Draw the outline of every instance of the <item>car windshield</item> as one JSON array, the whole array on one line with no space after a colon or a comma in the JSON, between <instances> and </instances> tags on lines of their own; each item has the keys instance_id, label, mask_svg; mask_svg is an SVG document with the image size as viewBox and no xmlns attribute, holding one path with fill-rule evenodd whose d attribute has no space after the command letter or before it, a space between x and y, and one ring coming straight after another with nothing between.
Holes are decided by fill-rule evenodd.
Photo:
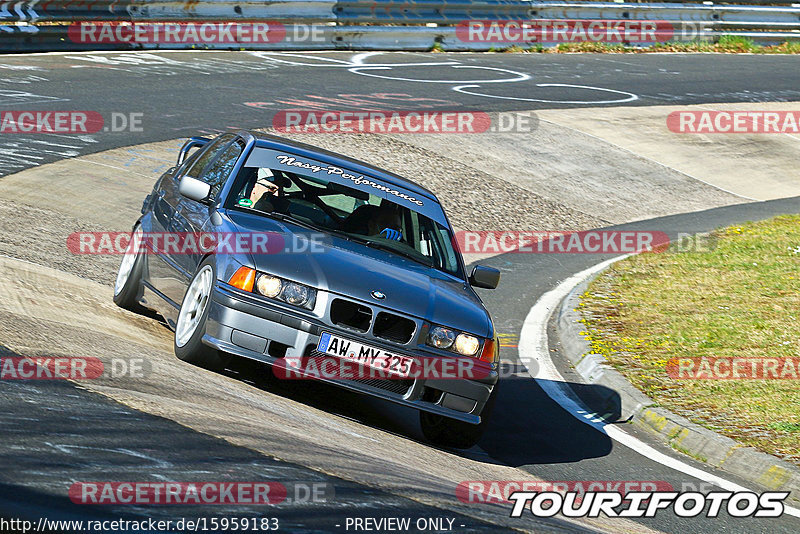
<instances>
[{"instance_id":1,"label":"car windshield","mask_svg":"<svg viewBox=\"0 0 800 534\"><path fill-rule=\"evenodd\" d=\"M463 279L460 264L453 246L452 234L447 227L414 210L383 197L323 177L297 173L282 169L258 166L250 166L246 163L239 172L227 207L282 218L290 217L300 223L384 250Z\"/></svg>"}]
</instances>

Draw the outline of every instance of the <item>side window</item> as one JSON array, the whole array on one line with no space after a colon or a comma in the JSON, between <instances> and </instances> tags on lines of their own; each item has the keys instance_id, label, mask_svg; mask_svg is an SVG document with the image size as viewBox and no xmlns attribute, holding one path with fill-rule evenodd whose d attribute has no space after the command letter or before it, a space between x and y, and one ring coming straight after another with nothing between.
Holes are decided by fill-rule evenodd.
<instances>
[{"instance_id":1,"label":"side window","mask_svg":"<svg viewBox=\"0 0 800 534\"><path fill-rule=\"evenodd\" d=\"M446 246L445 243L451 240L449 232L444 228L437 224L438 235L440 242L440 247L442 248L444 255L444 263L443 267L450 272L458 271L458 261L455 254L455 248Z\"/></svg>"},{"instance_id":2,"label":"side window","mask_svg":"<svg viewBox=\"0 0 800 534\"><path fill-rule=\"evenodd\" d=\"M194 178L200 179L203 170L226 146L235 137L230 134L226 134L219 137L211 143L205 151L204 150L191 166L185 175Z\"/></svg>"},{"instance_id":3,"label":"side window","mask_svg":"<svg viewBox=\"0 0 800 534\"><path fill-rule=\"evenodd\" d=\"M232 170L243 151L244 147L242 143L238 141L228 146L217 159L212 162L210 166L203 174L200 178L211 186L210 198L215 198L230 175Z\"/></svg>"}]
</instances>

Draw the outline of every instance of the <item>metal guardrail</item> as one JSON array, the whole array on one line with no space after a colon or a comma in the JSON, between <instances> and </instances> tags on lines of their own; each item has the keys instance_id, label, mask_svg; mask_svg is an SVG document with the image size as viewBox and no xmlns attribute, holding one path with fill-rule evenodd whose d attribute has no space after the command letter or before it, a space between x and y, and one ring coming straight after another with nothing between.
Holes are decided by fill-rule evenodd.
<instances>
[{"instance_id":1,"label":"metal guardrail","mask_svg":"<svg viewBox=\"0 0 800 534\"><path fill-rule=\"evenodd\" d=\"M249 20L269 20L315 22L331 22L336 20L334 9L336 5L336 0L288 0L284 1L266 0L214 0L186 1L130 0L130 16L135 21L184 20L236 21Z\"/></svg>"},{"instance_id":2,"label":"metal guardrail","mask_svg":"<svg viewBox=\"0 0 800 534\"><path fill-rule=\"evenodd\" d=\"M800 7L784 7L752 5L665 3L634 3L557 1L517 2L503 10L492 7L463 2L456 4L449 2L426 3L427 8L404 8L395 2L339 1L336 7L337 21L344 23L364 22L375 23L416 23L429 22L455 24L467 20L484 20L594 19L695 21L738 20L768 22L795 22L800 29Z\"/></svg>"},{"instance_id":3,"label":"metal guardrail","mask_svg":"<svg viewBox=\"0 0 800 534\"><path fill-rule=\"evenodd\" d=\"M663 21L674 26L676 40L692 39L715 40L724 35L741 35L766 44L781 43L788 40L800 40L800 3L791 6L739 5L737 0L727 3L631 3L576 1L470 0L375 1L355 0L107 0L86 1L74 0L54 1L48 0L8 1L0 0L0 52L151 48L188 48L190 44L103 44L76 42L69 32L69 25L87 21L129 23L160 22L241 22L274 21L285 25L300 24L316 24L319 39L303 42L288 40L245 45L253 49L354 49L427 50L436 43L446 50L484 50L509 44L462 41L457 34L456 26L471 20L493 21L580 20ZM218 43L199 45L208 48L238 48L243 45Z\"/></svg>"},{"instance_id":4,"label":"metal guardrail","mask_svg":"<svg viewBox=\"0 0 800 534\"><path fill-rule=\"evenodd\" d=\"M131 2L127 1L102 0L94 1L72 1L68 0L62 1L8 1L2 0L0 4L0 22L18 21L27 22L45 21L52 22L58 21L67 22L78 20L119 20L129 16L128 8Z\"/></svg>"}]
</instances>

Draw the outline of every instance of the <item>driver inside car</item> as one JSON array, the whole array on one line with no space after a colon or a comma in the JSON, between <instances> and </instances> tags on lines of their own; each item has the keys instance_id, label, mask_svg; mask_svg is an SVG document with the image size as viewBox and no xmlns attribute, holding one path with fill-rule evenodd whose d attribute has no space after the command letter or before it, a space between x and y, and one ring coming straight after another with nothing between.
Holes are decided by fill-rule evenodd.
<instances>
[{"instance_id":1,"label":"driver inside car","mask_svg":"<svg viewBox=\"0 0 800 534\"><path fill-rule=\"evenodd\" d=\"M397 209L382 205L378 209L374 217L371 218L368 223L368 235L372 236L376 235L392 241L398 241L402 239L401 224L401 218Z\"/></svg>"},{"instance_id":2,"label":"driver inside car","mask_svg":"<svg viewBox=\"0 0 800 534\"><path fill-rule=\"evenodd\" d=\"M283 195L282 188L292 186L288 179L281 175L277 175L262 176L263 169L259 169L258 177L256 179L250 197L254 202L253 209L266 212L275 212L286 213L290 202Z\"/></svg>"},{"instance_id":3,"label":"driver inside car","mask_svg":"<svg viewBox=\"0 0 800 534\"><path fill-rule=\"evenodd\" d=\"M358 207L347 217L343 223L343 230L347 232L361 235L382 237L389 240L398 241L403 238L401 227L401 216L398 209L383 201L380 206L366 204Z\"/></svg>"}]
</instances>

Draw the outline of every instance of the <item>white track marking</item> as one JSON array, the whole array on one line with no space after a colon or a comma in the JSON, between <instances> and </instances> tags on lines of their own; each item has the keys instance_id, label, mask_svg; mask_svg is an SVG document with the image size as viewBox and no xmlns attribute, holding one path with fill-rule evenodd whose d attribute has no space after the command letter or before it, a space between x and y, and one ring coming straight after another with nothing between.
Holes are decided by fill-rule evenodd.
<instances>
[{"instance_id":1,"label":"white track marking","mask_svg":"<svg viewBox=\"0 0 800 534\"><path fill-rule=\"evenodd\" d=\"M327 67L336 67L349 69L355 67L389 67L412 66L448 66L461 65L456 61L423 62L407 63L364 63L364 60L376 55L382 54L382 52L371 52L353 55L349 60L321 57L310 57L306 55L297 53L284 53L274 52L252 51L249 55L278 63L294 66ZM319 61L318 63L306 63L282 58L289 58L312 59Z\"/></svg>"},{"instance_id":2,"label":"white track marking","mask_svg":"<svg viewBox=\"0 0 800 534\"><path fill-rule=\"evenodd\" d=\"M486 80L482 79L474 80L433 80L385 76L361 72L364 70L391 70L392 67L398 67L415 64L398 64L389 66L383 65L369 65L347 69L352 73L389 80L423 83L454 84L475 84L498 83L510 83L529 80L531 76L526 74L501 68L464 65L449 65L455 69L471 69L486 70L507 73L514 75L514 77L497 79L495 80L490 79Z\"/></svg>"},{"instance_id":3,"label":"white track marking","mask_svg":"<svg viewBox=\"0 0 800 534\"><path fill-rule=\"evenodd\" d=\"M531 309L525 319L519 338L519 357L529 374L542 388L548 396L578 420L604 433L612 439L646 458L702 481L713 484L728 491L753 491L732 482L687 464L663 453L648 445L615 425L607 423L587 409L565 381L550 357L547 330L548 321L561 302L576 285L588 277L604 269L613 263L629 256L624 255L603 262L571 276L543 295ZM785 505L785 514L800 518L800 509Z\"/></svg>"},{"instance_id":4,"label":"white track marking","mask_svg":"<svg viewBox=\"0 0 800 534\"><path fill-rule=\"evenodd\" d=\"M418 83L449 84L458 84L452 90L469 95L496 99L550 103L575 104L619 104L638 100L638 95L628 92L598 87L569 84L550 83L536 84L536 87L561 87L583 89L617 94L625 97L611 100L587 101L552 100L484 94L464 89L471 88L480 88L483 84L496 83L512 83L532 80L532 75L503 68L466 65L462 65L455 61L446 61L435 63L364 63L366 59L383 54L382 52L367 52L354 55L348 61L331 58L314 57L314 59L329 62L327 63L304 63L282 59L286 57L312 59L306 55L297 53L262 52L256 51L250 55L268 60L294 66L335 67L343 67L354 74L388 80ZM385 71L403 67L418 67L421 66L448 66L454 69L476 69L510 74L511 77L492 80L435 80L389 76L369 71Z\"/></svg>"},{"instance_id":5,"label":"white track marking","mask_svg":"<svg viewBox=\"0 0 800 534\"><path fill-rule=\"evenodd\" d=\"M86 163L105 167L137 175L148 179L152 179L152 175L150 175L130 170L130 169L108 164L91 160L86 159L82 157L74 158L78 161Z\"/></svg>"},{"instance_id":6,"label":"white track marking","mask_svg":"<svg viewBox=\"0 0 800 534\"><path fill-rule=\"evenodd\" d=\"M638 100L638 96L632 93L617 90L588 86L569 84L548 83L546 84L536 84L537 87L564 87L584 89L614 93L622 95L626 95L626 98L612 100L598 101L581 101L553 100L530 98L506 96L484 94L465 90L467 88L476 88L481 85L465 85L454 87L452 90L465 94L490 98L509 100L549 103L576 104L615 104L629 102Z\"/></svg>"},{"instance_id":7,"label":"white track marking","mask_svg":"<svg viewBox=\"0 0 800 534\"><path fill-rule=\"evenodd\" d=\"M262 51L248 51L249 55L279 64L290 66L300 66L338 68L344 68L353 74L376 78L417 83L464 84L451 89L464 94L495 99L549 103L576 104L618 104L637 100L638 96L632 93L598 87L564 84L537 84L536 87L567 87L585 89L620 94L627 98L597 101L571 101L528 98L481 94L464 90L466 88L475 88L487 83L514 83L532 79L531 75L503 68L463 65L457 61L447 60L435 62L389 63L364 63L367 59L385 54L385 52L365 52L356 54L345 60L327 57L306 52L302 53ZM493 80L431 80L386 76L364 71L389 70L394 67L428 67L426 66L487 70L511 74L512 77ZM116 51L88 52L57 52L35 53L27 55L63 55L68 54L81 55L104 54L102 55L133 53ZM195 53L199 52L212 53L216 51L169 50L156 52L160 54Z\"/></svg>"}]
</instances>

